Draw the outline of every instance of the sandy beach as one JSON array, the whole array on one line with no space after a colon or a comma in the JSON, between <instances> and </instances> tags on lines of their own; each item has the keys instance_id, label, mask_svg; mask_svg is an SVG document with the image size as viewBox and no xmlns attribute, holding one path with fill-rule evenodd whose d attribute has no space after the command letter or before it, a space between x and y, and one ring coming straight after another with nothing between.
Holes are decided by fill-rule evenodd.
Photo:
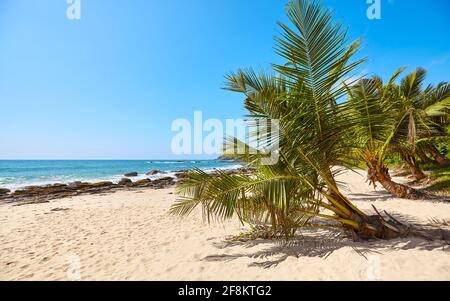
<instances>
[{"instance_id":1,"label":"sandy beach","mask_svg":"<svg viewBox=\"0 0 450 301\"><path fill-rule=\"evenodd\" d=\"M174 188L157 190L118 191L114 193L78 196L64 199L54 200L49 203L18 206L7 204L0 205L0 280L450 280L450 246L442 241L429 241L419 238L407 238L388 241L354 242L330 231L305 231L296 239L289 242L260 240L244 242L230 241L227 237L241 233L245 228L236 220L208 225L203 222L200 210L187 219L168 215L168 209L175 199ZM412 201L392 198L380 188L376 192L365 183L365 173L360 175L349 172L339 177L340 181L346 184L346 193L360 208L372 212L372 204L381 210L386 210L402 220L417 224L430 224L432 220L450 221L450 204L427 201Z\"/></svg>"}]
</instances>

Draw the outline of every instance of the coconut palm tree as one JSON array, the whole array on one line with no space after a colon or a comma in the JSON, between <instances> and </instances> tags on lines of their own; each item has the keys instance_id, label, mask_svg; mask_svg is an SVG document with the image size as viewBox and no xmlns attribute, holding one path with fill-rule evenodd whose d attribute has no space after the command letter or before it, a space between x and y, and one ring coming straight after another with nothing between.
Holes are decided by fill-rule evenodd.
<instances>
[{"instance_id":1,"label":"coconut palm tree","mask_svg":"<svg viewBox=\"0 0 450 301\"><path fill-rule=\"evenodd\" d=\"M397 197L411 199L419 199L424 197L424 194L412 188L393 181L384 162L390 148L393 144L398 148L402 147L404 136L401 132L403 128L402 126L407 118L407 113L399 112L397 108L397 90L394 81L404 69L399 69L391 78L385 86L381 78L376 76L369 79L362 79L356 84L348 88L348 102L342 104L343 111L347 114L347 119L349 122L349 129L353 132L356 143L357 152L368 168L368 178L375 187L378 182L388 191Z\"/></svg>"},{"instance_id":2,"label":"coconut palm tree","mask_svg":"<svg viewBox=\"0 0 450 301\"><path fill-rule=\"evenodd\" d=\"M450 159L446 158L435 146L437 142L444 142L448 143L450 135L448 130L450 123L450 83L446 82L443 82L434 87L430 85L426 88L419 102L419 108L427 118L428 126L418 133L418 147L423 153L428 152L432 155L436 163L442 166L446 166L450 165Z\"/></svg>"},{"instance_id":3,"label":"coconut palm tree","mask_svg":"<svg viewBox=\"0 0 450 301\"><path fill-rule=\"evenodd\" d=\"M397 197L415 199L424 197L425 195L407 186L396 183L392 180L384 163L385 156L390 153L398 153L402 159L409 167L413 175L418 181L426 177L416 161L417 151L421 149L418 137L422 136L421 141L429 144L429 140L444 135L435 130L437 124L431 118L446 116L450 103L445 89L436 90L430 87L423 91L422 84L426 74L424 69L419 68L408 74L398 86L395 81L406 68L399 68L385 85L381 78L376 76L370 79L363 79L348 89L349 102L343 104L350 115L348 119L357 121L352 123L352 128L356 134L355 139L359 141L360 156L369 167L369 178L374 185L377 181L387 190Z\"/></svg>"},{"instance_id":4,"label":"coconut palm tree","mask_svg":"<svg viewBox=\"0 0 450 301\"><path fill-rule=\"evenodd\" d=\"M359 41L348 44L347 33L342 26L333 22L332 12L314 1L294 0L287 5L287 14L293 26L279 23L283 35L275 40L277 52L286 62L282 65L274 65L276 74L270 75L241 70L228 76L227 89L244 94L246 107L249 112L248 120L254 122L263 119L277 119L279 123L279 135L270 134L263 136L251 132L250 138L256 138L260 144L278 154L279 160L273 165L261 165L264 155L251 148L251 143L244 143L231 138L227 145L227 150L246 149L245 153L235 155L255 169L252 175L239 174L231 175L220 173L213 175L197 170L192 172L189 177L179 188L180 199L171 208L172 213L182 215L190 214L197 206L201 206L206 217L224 219L237 215L241 221L256 225L269 225L272 235L292 236L299 226L337 226L345 228L358 237L369 238L384 238L397 237L409 233L405 227L393 219L388 220L380 215L369 216L360 210L341 193L334 176L341 170L335 166L348 166L352 164L353 141L349 137L347 115L336 102L346 94L346 88L343 83L363 60L352 59L359 48Z\"/></svg>"},{"instance_id":5,"label":"coconut palm tree","mask_svg":"<svg viewBox=\"0 0 450 301\"><path fill-rule=\"evenodd\" d=\"M433 152L436 159L441 164L446 164L448 160L439 153L431 141L440 138L448 138L448 134L444 130L442 122L446 120L450 111L450 86L446 83L441 83L435 88L429 85L424 91L423 84L427 73L425 69L421 68L417 68L402 79L401 83L397 88L397 93L395 101L399 119L406 114L408 118L404 120L397 134L406 134L404 143L397 145L397 149L405 162L410 168L413 175L419 180L425 177L415 159L418 149L423 148L423 146L417 143L419 137L422 137L422 142L427 148ZM424 144L423 142L429 142Z\"/></svg>"},{"instance_id":6,"label":"coconut palm tree","mask_svg":"<svg viewBox=\"0 0 450 301\"><path fill-rule=\"evenodd\" d=\"M420 167L416 159L417 148L416 141L418 126L426 125L427 117L423 110L420 107L420 100L423 95L422 86L427 72L423 68L418 68L401 80L400 87L393 84L395 91L392 101L395 108L392 112L396 115L398 120L401 120L400 124L396 133L397 138L390 147L395 152L399 154L401 159L409 168L412 175L418 180L423 180L426 176Z\"/></svg>"}]
</instances>

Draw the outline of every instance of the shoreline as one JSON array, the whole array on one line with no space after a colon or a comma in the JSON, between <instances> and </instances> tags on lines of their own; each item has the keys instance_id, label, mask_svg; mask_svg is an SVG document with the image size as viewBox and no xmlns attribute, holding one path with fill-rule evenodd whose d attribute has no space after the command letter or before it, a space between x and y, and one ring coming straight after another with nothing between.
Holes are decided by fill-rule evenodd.
<instances>
[{"instance_id":1,"label":"shoreline","mask_svg":"<svg viewBox=\"0 0 450 301\"><path fill-rule=\"evenodd\" d=\"M181 172L197 168L201 169L207 172L211 172L216 169L225 170L232 170L241 168L243 166L237 162L221 160L191 160L175 161L165 160L161 161L141 160L0 160L0 189L7 189L11 191L21 190L29 186L43 186L57 184L68 184L79 181L87 183L106 182L118 183L124 176L127 172L137 172L139 175L132 180L142 180L148 178L155 180L166 177L172 177L176 178L175 174Z\"/></svg>"},{"instance_id":2,"label":"shoreline","mask_svg":"<svg viewBox=\"0 0 450 301\"><path fill-rule=\"evenodd\" d=\"M185 178L189 170L181 170L165 173L159 170L152 170L143 175L133 172L125 175L116 183L111 181L89 182L84 182L78 181L65 184L61 183L57 183L45 185L39 185L25 186L24 188L13 191L0 188L0 203L14 203L19 204L24 203L28 204L37 203L43 203L51 200L72 197L82 195L89 195L112 192L116 192L122 190L151 189L156 190L169 188L174 186ZM235 169L218 169L209 172L213 173L219 171L231 174L250 171L246 168L243 167ZM156 178L155 175L161 175Z\"/></svg>"}]
</instances>

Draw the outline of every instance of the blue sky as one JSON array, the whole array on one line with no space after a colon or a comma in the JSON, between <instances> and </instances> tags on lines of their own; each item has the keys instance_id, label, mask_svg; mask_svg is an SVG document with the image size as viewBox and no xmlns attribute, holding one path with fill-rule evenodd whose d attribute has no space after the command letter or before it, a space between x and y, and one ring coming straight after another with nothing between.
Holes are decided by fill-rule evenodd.
<instances>
[{"instance_id":1,"label":"blue sky","mask_svg":"<svg viewBox=\"0 0 450 301\"><path fill-rule=\"evenodd\" d=\"M205 118L240 118L244 113L241 96L222 90L225 74L242 67L270 68L270 63L279 61L273 50L273 38L277 33L276 20L285 20L284 9L286 1L276 0L81 0L81 20L71 21L66 18L67 0L1 0L0 8L0 159L172 159L170 144L172 137L171 124L174 119L183 118L192 119L194 110L202 110ZM422 66L429 70L428 82L435 83L450 79L450 2L446 0L417 1L413 0L382 0L382 20L370 20L366 16L367 0L325 0L324 4L334 9L337 17L350 26L350 36L355 39L364 35L364 48L360 54L370 58L361 71L387 77L401 65L413 67Z\"/></svg>"}]
</instances>

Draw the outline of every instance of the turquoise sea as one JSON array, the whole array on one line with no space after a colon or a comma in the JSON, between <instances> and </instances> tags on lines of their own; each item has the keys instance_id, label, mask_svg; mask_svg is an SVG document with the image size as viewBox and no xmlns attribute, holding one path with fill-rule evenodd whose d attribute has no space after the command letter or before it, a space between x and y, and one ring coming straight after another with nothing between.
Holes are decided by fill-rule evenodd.
<instances>
[{"instance_id":1,"label":"turquoise sea","mask_svg":"<svg viewBox=\"0 0 450 301\"><path fill-rule=\"evenodd\" d=\"M58 183L67 183L75 181L84 181L88 182L103 181L111 181L116 182L123 178L124 173L134 172L138 172L140 175L132 180L136 180L146 178L156 179L161 177L174 176L177 171L198 168L207 171L212 171L216 169L235 169L241 166L233 162L213 160L201 161L178 161L162 160L158 161L146 160L91 160L80 161L60 160L51 161L41 160L0 160L0 188L7 188L13 190L23 187L33 185L42 185ZM147 171L157 170L161 172L151 176L144 175Z\"/></svg>"}]
</instances>

